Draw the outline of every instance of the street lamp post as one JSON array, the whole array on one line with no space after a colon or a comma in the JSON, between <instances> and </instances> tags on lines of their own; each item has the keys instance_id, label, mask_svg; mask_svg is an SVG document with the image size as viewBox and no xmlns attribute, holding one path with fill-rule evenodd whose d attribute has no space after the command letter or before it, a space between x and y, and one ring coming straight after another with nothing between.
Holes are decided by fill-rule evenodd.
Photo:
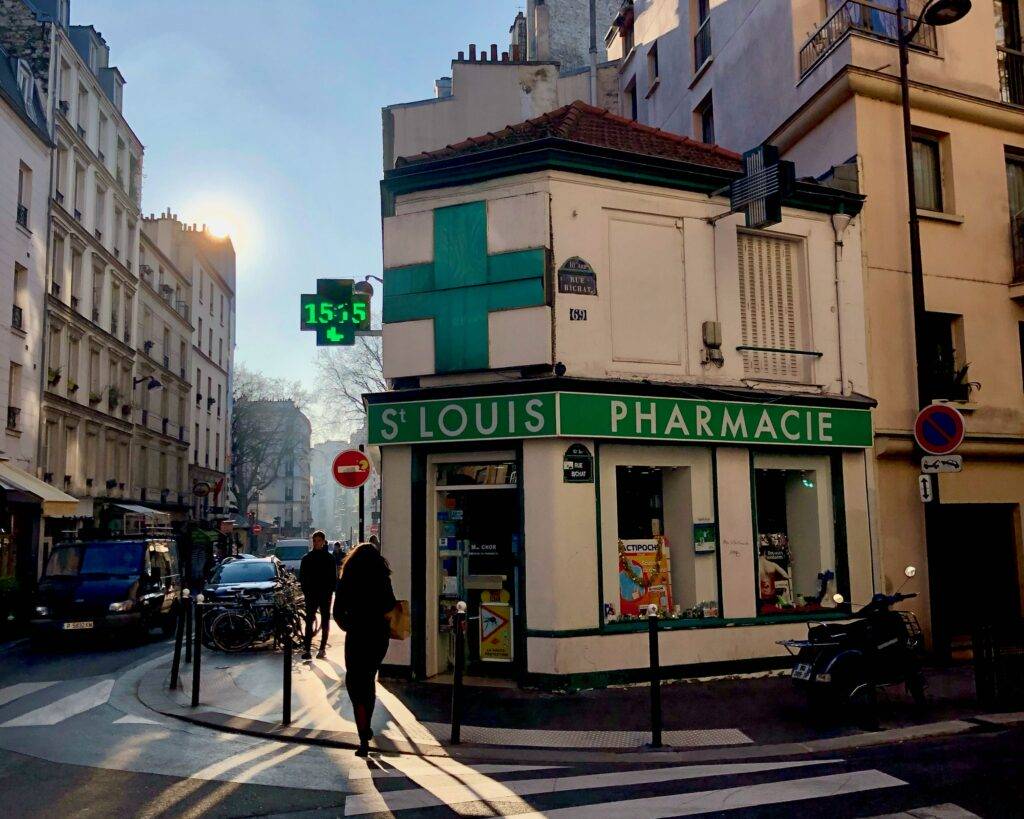
<instances>
[{"instance_id":1,"label":"street lamp post","mask_svg":"<svg viewBox=\"0 0 1024 819\"><path fill-rule=\"evenodd\" d=\"M930 364L923 336L926 311L919 225L916 195L908 70L910 45L923 23L935 26L944 26L962 19L971 9L971 0L929 0L909 31L904 32L903 0L897 0L896 6L903 130L907 183L907 196L909 211L909 226L917 393L919 409L929 405L932 397L928 375Z\"/></svg>"}]
</instances>

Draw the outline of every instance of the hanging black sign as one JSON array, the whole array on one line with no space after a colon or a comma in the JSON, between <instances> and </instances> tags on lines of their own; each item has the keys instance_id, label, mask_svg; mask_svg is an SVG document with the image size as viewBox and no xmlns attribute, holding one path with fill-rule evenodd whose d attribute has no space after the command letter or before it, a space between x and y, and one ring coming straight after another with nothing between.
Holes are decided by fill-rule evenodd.
<instances>
[{"instance_id":1,"label":"hanging black sign","mask_svg":"<svg viewBox=\"0 0 1024 819\"><path fill-rule=\"evenodd\" d=\"M563 483L590 483L594 481L593 465L593 457L587 447L581 444L573 444L566 451L563 458Z\"/></svg>"},{"instance_id":2,"label":"hanging black sign","mask_svg":"<svg viewBox=\"0 0 1024 819\"><path fill-rule=\"evenodd\" d=\"M559 293L597 296L596 274L589 262L579 257L568 258L558 270L558 289Z\"/></svg>"}]
</instances>

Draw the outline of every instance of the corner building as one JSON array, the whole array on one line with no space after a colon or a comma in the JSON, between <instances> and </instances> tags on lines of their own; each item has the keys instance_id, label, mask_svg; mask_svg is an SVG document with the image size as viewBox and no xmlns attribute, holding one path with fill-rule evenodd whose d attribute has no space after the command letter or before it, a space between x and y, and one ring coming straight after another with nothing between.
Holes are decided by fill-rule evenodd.
<instances>
[{"instance_id":1,"label":"corner building","mask_svg":"<svg viewBox=\"0 0 1024 819\"><path fill-rule=\"evenodd\" d=\"M459 598L469 604L469 670L541 685L591 685L638 678L647 665L646 608L660 609L662 665L685 674L770 667L783 660L776 640L803 635L807 620L844 616L831 598L866 599L873 589L869 509L872 400L862 392L867 378L859 226L860 196L800 181L775 226L749 231L716 191L742 175L742 159L732 152L661 132L579 102L546 115L452 147L399 160L383 181L395 211L384 219L384 369L394 390L368 396L370 441L382 450L382 543L398 596L412 601L413 639L393 643L387 661L397 671L421 678L446 672L454 663L450 616Z\"/></svg>"}]
</instances>

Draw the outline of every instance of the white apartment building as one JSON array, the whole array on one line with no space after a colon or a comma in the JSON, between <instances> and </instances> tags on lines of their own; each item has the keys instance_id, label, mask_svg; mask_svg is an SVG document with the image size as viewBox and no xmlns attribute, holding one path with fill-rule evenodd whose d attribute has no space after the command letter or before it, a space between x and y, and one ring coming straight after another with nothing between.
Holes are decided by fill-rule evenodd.
<instances>
[{"instance_id":1,"label":"white apartment building","mask_svg":"<svg viewBox=\"0 0 1024 819\"><path fill-rule=\"evenodd\" d=\"M260 401L261 424L271 436L279 441L282 449L272 459L277 475L258 495L258 504L254 505L252 511L257 513L259 518L273 523L277 537L296 537L308 535L312 524L311 503L311 426L309 419L291 400Z\"/></svg>"},{"instance_id":2,"label":"white apartment building","mask_svg":"<svg viewBox=\"0 0 1024 819\"><path fill-rule=\"evenodd\" d=\"M188 463L188 484L193 515L198 518L220 513L227 504L227 476L230 464L231 442L231 378L235 337L235 253L230 238L214 236L205 226L185 225L169 210L146 219L146 233L177 268L182 279L190 282L191 362L185 376L190 384L191 427L185 431L191 447ZM182 359L179 341L175 352L174 331L169 331L172 363L177 362L179 376ZM177 312L179 294L176 290L173 295ZM188 295L183 288L180 294L184 303ZM162 344L162 340L156 340L155 349Z\"/></svg>"},{"instance_id":3,"label":"white apartment building","mask_svg":"<svg viewBox=\"0 0 1024 819\"><path fill-rule=\"evenodd\" d=\"M191 370L192 366L191 281L178 268L172 257L173 248L168 245L166 253L158 244L156 224L144 219L139 255L140 299L137 334L138 344L135 384L135 409L133 443L132 497L145 504L183 515L187 512L191 489L188 482L189 432L192 422Z\"/></svg>"},{"instance_id":4,"label":"white apartment building","mask_svg":"<svg viewBox=\"0 0 1024 819\"><path fill-rule=\"evenodd\" d=\"M34 474L37 452L41 381L43 312L46 265L47 206L50 153L45 117L33 74L24 60L14 59L0 48L0 267L3 271L0 290L0 323L7 326L0 342L0 405L6 408L5 436L0 444L0 456L15 467Z\"/></svg>"}]
</instances>

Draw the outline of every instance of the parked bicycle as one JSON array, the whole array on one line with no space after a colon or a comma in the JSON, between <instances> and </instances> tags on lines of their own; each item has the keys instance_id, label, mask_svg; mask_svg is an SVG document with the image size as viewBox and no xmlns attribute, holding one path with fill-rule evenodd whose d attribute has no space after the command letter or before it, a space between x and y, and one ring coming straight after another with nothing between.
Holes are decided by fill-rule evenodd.
<instances>
[{"instance_id":1,"label":"parked bicycle","mask_svg":"<svg viewBox=\"0 0 1024 819\"><path fill-rule=\"evenodd\" d=\"M249 591L239 591L232 598L221 601L216 610L212 612L208 632L212 646L222 651L231 653L247 650L256 644L273 640L275 649L289 641L294 649L302 648L303 640L302 594L300 590L286 586L274 591L271 600L261 594Z\"/></svg>"}]
</instances>

